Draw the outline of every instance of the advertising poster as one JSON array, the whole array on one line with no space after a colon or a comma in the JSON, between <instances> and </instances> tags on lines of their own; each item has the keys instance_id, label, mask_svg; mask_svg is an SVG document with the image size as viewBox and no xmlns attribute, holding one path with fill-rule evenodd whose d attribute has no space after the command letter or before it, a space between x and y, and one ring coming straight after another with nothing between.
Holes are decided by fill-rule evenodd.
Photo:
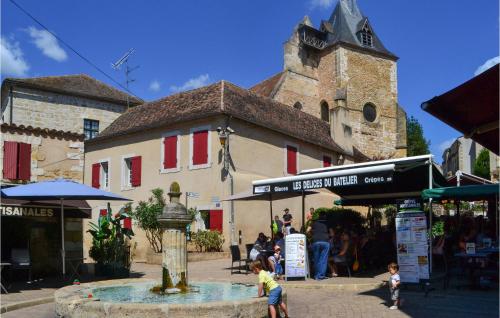
<instances>
[{"instance_id":1,"label":"advertising poster","mask_svg":"<svg viewBox=\"0 0 500 318\"><path fill-rule=\"evenodd\" d=\"M429 279L429 256L427 220L425 214L420 211L399 212L396 218L396 229L397 251L397 257L400 270L401 282L417 283L422 279Z\"/></svg>"},{"instance_id":2,"label":"advertising poster","mask_svg":"<svg viewBox=\"0 0 500 318\"><path fill-rule=\"evenodd\" d=\"M285 237L285 247L286 251L285 256L285 275L287 280L290 278L299 278L303 277L304 279L309 275L308 268L307 253L306 236L302 234L292 234Z\"/></svg>"}]
</instances>

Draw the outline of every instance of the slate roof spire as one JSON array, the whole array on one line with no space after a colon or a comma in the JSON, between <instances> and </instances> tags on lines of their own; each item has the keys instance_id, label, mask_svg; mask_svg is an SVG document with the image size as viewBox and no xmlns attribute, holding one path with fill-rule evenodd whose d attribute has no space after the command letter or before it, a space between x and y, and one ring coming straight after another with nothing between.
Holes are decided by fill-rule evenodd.
<instances>
[{"instance_id":1,"label":"slate roof spire","mask_svg":"<svg viewBox=\"0 0 500 318\"><path fill-rule=\"evenodd\" d=\"M339 0L330 18L327 23L332 27L328 28L323 28L332 30L327 35L327 42L329 46L340 42L379 52L392 57L397 58L394 54L387 50L375 33L367 17L364 16L358 6L356 0ZM362 34L368 30L369 35L364 35Z\"/></svg>"}]
</instances>

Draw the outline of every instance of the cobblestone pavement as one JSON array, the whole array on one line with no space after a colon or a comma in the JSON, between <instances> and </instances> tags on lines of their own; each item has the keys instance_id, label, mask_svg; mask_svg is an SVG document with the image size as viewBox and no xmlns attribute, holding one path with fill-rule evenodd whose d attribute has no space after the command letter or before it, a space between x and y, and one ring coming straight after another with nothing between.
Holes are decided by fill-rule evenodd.
<instances>
[{"instance_id":1,"label":"cobblestone pavement","mask_svg":"<svg viewBox=\"0 0 500 318\"><path fill-rule=\"evenodd\" d=\"M288 303L291 318L302 317L388 317L435 317L440 318L499 317L498 312L499 308L498 291L492 291L484 292L478 291L450 289L446 291L431 292L427 298L423 298L423 293L417 292L403 291L404 305L401 310L395 311L389 310L385 303L388 292L385 288L370 290L366 292L348 291L339 291L323 286L328 285L379 282L385 278L386 274L371 277L339 278L325 280L320 282L308 281L307 284L318 284L318 288L292 288L284 286L288 294ZM189 264L190 276L191 281L227 281L255 283L258 278L254 275L231 275L227 269L230 260L217 260ZM54 317L54 304L50 303L17 310L0 315L4 318L31 318L38 317L43 318ZM11 301L16 301L53 294L56 286L51 286L45 289L32 290L2 295L2 304ZM134 276L152 278L160 278L160 265L133 264Z\"/></svg>"},{"instance_id":2,"label":"cobblestone pavement","mask_svg":"<svg viewBox=\"0 0 500 318\"><path fill-rule=\"evenodd\" d=\"M373 318L382 317L401 317L466 318L498 317L498 294L494 292L450 292L446 294L431 294L425 299L422 293L414 292L406 292L404 296L405 300L404 306L399 310L395 311L389 310L385 304L386 290L382 289L362 293L333 291L326 289L319 289L315 290L307 289L291 288L287 290L289 311L292 318L339 317ZM54 317L54 303L17 310L1 316L5 318L31 318L36 317L45 318Z\"/></svg>"}]
</instances>

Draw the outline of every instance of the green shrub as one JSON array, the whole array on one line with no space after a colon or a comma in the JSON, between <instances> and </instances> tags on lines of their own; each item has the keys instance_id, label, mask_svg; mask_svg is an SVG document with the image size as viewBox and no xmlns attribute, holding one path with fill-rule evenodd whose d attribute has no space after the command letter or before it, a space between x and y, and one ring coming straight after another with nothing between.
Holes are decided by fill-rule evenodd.
<instances>
[{"instance_id":1,"label":"green shrub","mask_svg":"<svg viewBox=\"0 0 500 318\"><path fill-rule=\"evenodd\" d=\"M151 247L156 254L162 252L162 242L163 230L160 223L158 221L158 216L162 214L163 209L166 203L163 194L163 190L159 188L156 188L151 191L153 195L146 201L140 201L132 214L133 218L138 221L138 226L144 230Z\"/></svg>"},{"instance_id":2,"label":"green shrub","mask_svg":"<svg viewBox=\"0 0 500 318\"><path fill-rule=\"evenodd\" d=\"M99 216L98 223L89 222L90 229L87 231L92 237L92 245L89 251L89 256L97 263L103 265L110 265L129 268L130 265L129 244L126 239L126 237L129 241L134 234L132 229L122 227L121 221L129 217L130 208L130 204L128 204L113 216L111 210L108 203L107 216Z\"/></svg>"},{"instance_id":3,"label":"green shrub","mask_svg":"<svg viewBox=\"0 0 500 318\"><path fill-rule=\"evenodd\" d=\"M314 211L312 218L312 220L317 220L321 212L325 212L329 227L353 230L358 230L362 229L365 225L367 220L360 212L350 209L339 208L333 207L335 208L319 208Z\"/></svg>"},{"instance_id":4,"label":"green shrub","mask_svg":"<svg viewBox=\"0 0 500 318\"><path fill-rule=\"evenodd\" d=\"M224 244L225 240L223 236L219 231L214 231L209 230L205 231L191 232L191 241L195 244L197 251L202 252L222 252L222 245Z\"/></svg>"}]
</instances>

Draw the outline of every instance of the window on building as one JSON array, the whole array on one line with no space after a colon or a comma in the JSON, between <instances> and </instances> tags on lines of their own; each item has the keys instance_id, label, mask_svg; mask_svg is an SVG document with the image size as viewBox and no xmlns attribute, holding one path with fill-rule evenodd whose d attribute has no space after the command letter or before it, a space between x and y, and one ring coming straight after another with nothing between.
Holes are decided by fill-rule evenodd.
<instances>
[{"instance_id":1,"label":"window on building","mask_svg":"<svg viewBox=\"0 0 500 318\"><path fill-rule=\"evenodd\" d=\"M191 159L192 167L208 165L209 163L209 130L199 130L192 132L192 157Z\"/></svg>"},{"instance_id":2,"label":"window on building","mask_svg":"<svg viewBox=\"0 0 500 318\"><path fill-rule=\"evenodd\" d=\"M374 122L375 121L377 117L377 113L375 105L371 104L372 103L368 103L364 105L363 110L363 115L366 121L370 122Z\"/></svg>"},{"instance_id":3,"label":"window on building","mask_svg":"<svg viewBox=\"0 0 500 318\"><path fill-rule=\"evenodd\" d=\"M142 163L142 156L134 156L132 157L127 157L123 159L122 187L126 188L137 187L141 185Z\"/></svg>"},{"instance_id":4,"label":"window on building","mask_svg":"<svg viewBox=\"0 0 500 318\"><path fill-rule=\"evenodd\" d=\"M84 119L84 130L85 140L93 139L94 138L98 135L99 131L99 121L97 120L88 119Z\"/></svg>"},{"instance_id":5,"label":"window on building","mask_svg":"<svg viewBox=\"0 0 500 318\"><path fill-rule=\"evenodd\" d=\"M168 135L163 138L162 147L163 151L162 152L162 156L163 162L162 166L163 170L169 170L178 169L179 158L179 145L178 134Z\"/></svg>"},{"instance_id":6,"label":"window on building","mask_svg":"<svg viewBox=\"0 0 500 318\"><path fill-rule=\"evenodd\" d=\"M332 158L329 156L325 156L327 155L323 156L323 167L328 167L332 166Z\"/></svg>"},{"instance_id":7,"label":"window on building","mask_svg":"<svg viewBox=\"0 0 500 318\"><path fill-rule=\"evenodd\" d=\"M110 184L109 183L109 162L107 161L101 161L101 162L93 164L92 167L92 187L100 189L109 189Z\"/></svg>"},{"instance_id":8,"label":"window on building","mask_svg":"<svg viewBox=\"0 0 500 318\"><path fill-rule=\"evenodd\" d=\"M287 174L296 175L298 170L297 154L298 150L296 146L287 145L286 148L286 168Z\"/></svg>"},{"instance_id":9,"label":"window on building","mask_svg":"<svg viewBox=\"0 0 500 318\"><path fill-rule=\"evenodd\" d=\"M295 109L302 110L302 106L303 107L301 103L300 102L296 102L293 106Z\"/></svg>"},{"instance_id":10,"label":"window on building","mask_svg":"<svg viewBox=\"0 0 500 318\"><path fill-rule=\"evenodd\" d=\"M321 119L324 121L329 122L329 106L327 102L323 101L322 101L320 105L321 109Z\"/></svg>"},{"instance_id":11,"label":"window on building","mask_svg":"<svg viewBox=\"0 0 500 318\"><path fill-rule=\"evenodd\" d=\"M29 181L31 177L31 144L17 142L5 141L3 147L4 145L3 170L3 178L13 180L22 180Z\"/></svg>"},{"instance_id":12,"label":"window on building","mask_svg":"<svg viewBox=\"0 0 500 318\"><path fill-rule=\"evenodd\" d=\"M102 162L101 165L101 173L102 171L101 178L101 184L103 189L108 189L109 187L109 166L108 162Z\"/></svg>"},{"instance_id":13,"label":"window on building","mask_svg":"<svg viewBox=\"0 0 500 318\"><path fill-rule=\"evenodd\" d=\"M369 47L373 47L373 37L371 29L369 26L367 20L359 33L359 39L362 45L365 46Z\"/></svg>"}]
</instances>

